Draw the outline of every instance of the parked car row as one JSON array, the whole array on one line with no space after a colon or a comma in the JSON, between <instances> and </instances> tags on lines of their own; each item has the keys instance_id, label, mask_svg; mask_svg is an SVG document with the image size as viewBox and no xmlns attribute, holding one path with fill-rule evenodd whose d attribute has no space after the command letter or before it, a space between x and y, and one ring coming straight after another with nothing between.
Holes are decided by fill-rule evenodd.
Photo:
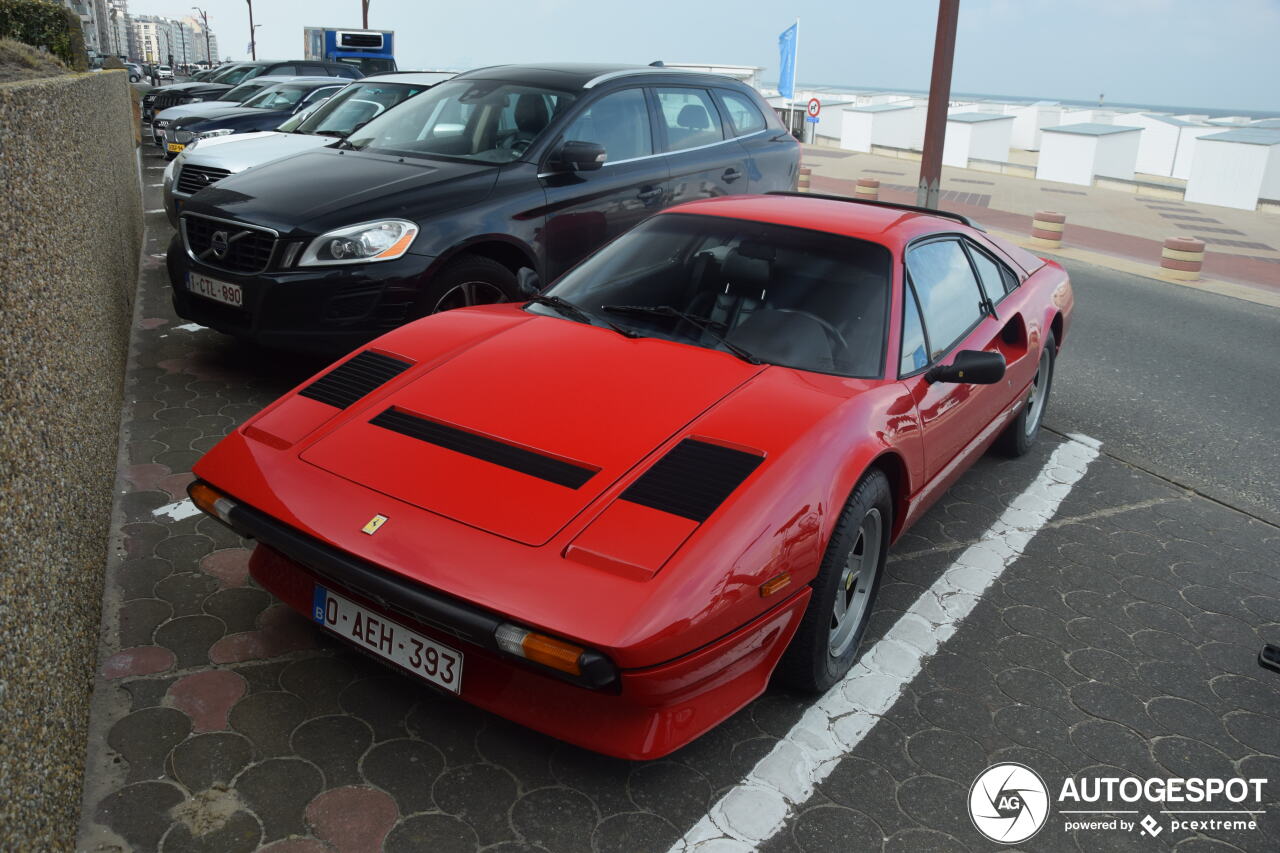
<instances>
[{"instance_id":1,"label":"parked car row","mask_svg":"<svg viewBox=\"0 0 1280 853\"><path fill-rule=\"evenodd\" d=\"M757 697L772 678L811 692L829 689L853 666L874 605L889 547L988 446L1024 454L1040 432L1058 350L1068 332L1074 297L1063 269L988 234L964 217L900 205L796 194L800 148L757 92L729 78L653 66L492 66L449 78L403 73L360 79L298 111L272 132L237 133L231 121L281 105L294 110L328 84L312 79L278 81L238 106L194 104L164 115L164 144L181 146L166 173L166 205L178 229L166 258L178 315L259 345L352 353L246 422L199 461L189 493L196 507L258 543L249 570L266 590L344 640L476 705L589 749L631 759L657 758L688 743Z\"/></svg>"}]
</instances>

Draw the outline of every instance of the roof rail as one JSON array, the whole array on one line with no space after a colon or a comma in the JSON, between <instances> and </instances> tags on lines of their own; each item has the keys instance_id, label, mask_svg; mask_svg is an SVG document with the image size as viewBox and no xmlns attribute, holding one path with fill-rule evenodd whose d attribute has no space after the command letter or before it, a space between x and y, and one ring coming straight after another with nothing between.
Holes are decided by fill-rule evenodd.
<instances>
[{"instance_id":1,"label":"roof rail","mask_svg":"<svg viewBox=\"0 0 1280 853\"><path fill-rule=\"evenodd\" d=\"M766 193L772 195L806 197L900 209L922 214L948 218L985 233L986 229L965 215L949 211L931 209L915 205L878 200L864 199L853 197L818 193L778 190Z\"/></svg>"}]
</instances>

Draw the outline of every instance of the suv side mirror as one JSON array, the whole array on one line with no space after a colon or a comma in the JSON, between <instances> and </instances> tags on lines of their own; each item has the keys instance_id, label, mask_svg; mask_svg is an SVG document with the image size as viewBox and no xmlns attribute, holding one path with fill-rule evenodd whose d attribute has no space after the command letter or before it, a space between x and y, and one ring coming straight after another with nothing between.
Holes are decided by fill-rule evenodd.
<instances>
[{"instance_id":1,"label":"suv side mirror","mask_svg":"<svg viewBox=\"0 0 1280 853\"><path fill-rule=\"evenodd\" d=\"M607 158L607 153L605 147L597 143L570 140L564 143L559 152L559 160L572 171L592 171L597 170L603 166Z\"/></svg>"},{"instance_id":2,"label":"suv side mirror","mask_svg":"<svg viewBox=\"0 0 1280 853\"><path fill-rule=\"evenodd\" d=\"M938 365L929 370L924 376L929 383L939 382L975 384L993 384L998 382L1004 377L1006 365L1004 356L997 352L966 350L957 353L951 365Z\"/></svg>"}]
</instances>

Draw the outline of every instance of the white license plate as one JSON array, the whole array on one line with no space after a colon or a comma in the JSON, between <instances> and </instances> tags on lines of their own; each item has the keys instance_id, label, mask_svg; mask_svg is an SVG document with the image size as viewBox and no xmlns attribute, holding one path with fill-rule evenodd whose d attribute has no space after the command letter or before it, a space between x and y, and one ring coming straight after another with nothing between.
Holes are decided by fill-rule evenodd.
<instances>
[{"instance_id":1,"label":"white license plate","mask_svg":"<svg viewBox=\"0 0 1280 853\"><path fill-rule=\"evenodd\" d=\"M463 663L463 653L436 642L355 603L317 584L314 590L312 618L317 623L430 682L459 694Z\"/></svg>"},{"instance_id":2,"label":"white license plate","mask_svg":"<svg viewBox=\"0 0 1280 853\"><path fill-rule=\"evenodd\" d=\"M243 306L243 291L240 285L223 282L201 275L188 273L188 291L237 308Z\"/></svg>"}]
</instances>

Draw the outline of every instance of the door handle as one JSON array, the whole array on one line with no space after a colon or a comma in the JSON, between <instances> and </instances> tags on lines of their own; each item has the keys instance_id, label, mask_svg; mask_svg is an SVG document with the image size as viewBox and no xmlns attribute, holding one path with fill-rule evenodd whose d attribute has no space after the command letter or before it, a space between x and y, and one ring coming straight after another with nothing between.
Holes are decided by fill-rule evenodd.
<instances>
[{"instance_id":1,"label":"door handle","mask_svg":"<svg viewBox=\"0 0 1280 853\"><path fill-rule=\"evenodd\" d=\"M731 167L725 170L725 171L722 175L722 179L727 183L731 183L744 175L739 169Z\"/></svg>"},{"instance_id":2,"label":"door handle","mask_svg":"<svg viewBox=\"0 0 1280 853\"><path fill-rule=\"evenodd\" d=\"M650 187L641 190L637 195L637 198L643 201L647 202L661 196L663 192L662 188L658 187Z\"/></svg>"}]
</instances>

